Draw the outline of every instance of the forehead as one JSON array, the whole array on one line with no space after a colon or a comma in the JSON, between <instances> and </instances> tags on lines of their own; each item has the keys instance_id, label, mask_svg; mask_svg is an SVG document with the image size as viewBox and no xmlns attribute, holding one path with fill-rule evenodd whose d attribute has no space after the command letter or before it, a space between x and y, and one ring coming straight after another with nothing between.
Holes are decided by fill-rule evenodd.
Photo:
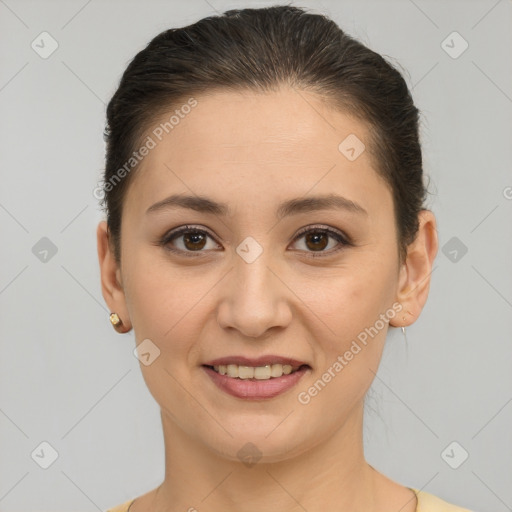
<instances>
[{"instance_id":1,"label":"forehead","mask_svg":"<svg viewBox=\"0 0 512 512\"><path fill-rule=\"evenodd\" d=\"M368 128L365 123L342 112L336 111L314 94L287 88L275 92L263 93L248 91L222 91L195 96L196 106L184 110L169 123L170 118L181 105L174 105L166 114L155 120L147 134L155 145L140 163L125 201L141 209L173 192L185 192L219 197L222 201L230 201L236 197L226 197L226 190L254 200L265 191L268 202L273 195L295 197L307 194L308 190L320 193L330 192L334 189L359 202L364 202L364 198L379 192L390 196L386 185L374 170L370 153L366 149L355 159L347 158L345 139L362 145L355 148L359 153L364 143L368 149Z\"/></svg>"},{"instance_id":2,"label":"forehead","mask_svg":"<svg viewBox=\"0 0 512 512\"><path fill-rule=\"evenodd\" d=\"M297 155L325 152L337 156L341 135L356 132L361 139L367 138L367 128L364 123L343 113L336 111L317 95L290 88L282 88L277 91L264 93L251 91L227 91L223 90L196 97L197 105L174 126L169 134L164 134L164 138L170 139L172 135L175 144L183 151L196 154L199 149L202 155L212 149L217 157L229 157L230 153L239 155L243 152L257 153L261 159L273 154L293 159ZM153 124L158 125L159 121L168 119L169 115L165 114Z\"/></svg>"}]
</instances>

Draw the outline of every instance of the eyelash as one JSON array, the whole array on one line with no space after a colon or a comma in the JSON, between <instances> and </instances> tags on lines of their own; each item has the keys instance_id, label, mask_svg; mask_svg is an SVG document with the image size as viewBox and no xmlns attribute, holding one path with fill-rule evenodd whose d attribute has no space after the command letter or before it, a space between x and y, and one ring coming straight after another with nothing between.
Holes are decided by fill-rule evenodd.
<instances>
[{"instance_id":1,"label":"eyelash","mask_svg":"<svg viewBox=\"0 0 512 512\"><path fill-rule=\"evenodd\" d=\"M326 257L338 252L344 248L353 245L350 238L339 232L327 227L319 226L309 226L299 231L293 241L294 242L301 238L302 236L311 232L318 233L327 234L341 244L340 248L328 251L304 251L309 253L309 257ZM212 235L208 232L190 225L186 225L165 235L158 243L168 251L189 257L200 257L204 255L205 251L186 251L169 247L168 244L173 240L187 233L202 234L206 235L218 243Z\"/></svg>"}]
</instances>

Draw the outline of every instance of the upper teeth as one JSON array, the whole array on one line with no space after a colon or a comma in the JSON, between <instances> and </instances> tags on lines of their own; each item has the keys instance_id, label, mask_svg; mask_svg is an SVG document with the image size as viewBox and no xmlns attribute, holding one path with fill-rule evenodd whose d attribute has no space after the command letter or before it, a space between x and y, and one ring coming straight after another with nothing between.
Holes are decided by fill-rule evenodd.
<instances>
[{"instance_id":1,"label":"upper teeth","mask_svg":"<svg viewBox=\"0 0 512 512\"><path fill-rule=\"evenodd\" d=\"M227 375L233 378L248 379L253 378L263 380L279 377L289 374L299 368L294 368L290 365L275 364L257 367L243 366L232 364L224 365L214 366L213 369L222 375Z\"/></svg>"}]
</instances>

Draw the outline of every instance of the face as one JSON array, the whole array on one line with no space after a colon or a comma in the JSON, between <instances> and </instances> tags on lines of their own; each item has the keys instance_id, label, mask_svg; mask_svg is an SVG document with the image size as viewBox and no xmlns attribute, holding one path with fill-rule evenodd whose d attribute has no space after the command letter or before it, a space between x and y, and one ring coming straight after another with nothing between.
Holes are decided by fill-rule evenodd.
<instances>
[{"instance_id":1,"label":"face","mask_svg":"<svg viewBox=\"0 0 512 512\"><path fill-rule=\"evenodd\" d=\"M375 171L369 150L353 144L338 146L352 133L368 147L368 130L366 124L331 109L312 94L285 89L270 94L221 92L196 97L197 103L161 140L149 133L156 144L145 156L125 198L121 236L121 268L116 272L123 289L111 311L125 311L123 320L133 325L137 344L145 342L153 362L140 366L149 390L168 418L193 439L232 460L248 441L257 446L266 461L280 460L307 451L355 419L378 367L390 319L404 314L396 300L400 274L391 191ZM204 366L226 357L242 363L269 356L271 361L260 360L252 366L291 357L301 369L283 377L249 380L220 375ZM200 197L224 206L224 210L195 203L195 209L175 204L147 209L173 195ZM314 200L330 195L345 198L331 203ZM280 366L255 371L263 378L273 369L279 376ZM155 127L168 119L169 115L155 122Z\"/></svg>"}]
</instances>

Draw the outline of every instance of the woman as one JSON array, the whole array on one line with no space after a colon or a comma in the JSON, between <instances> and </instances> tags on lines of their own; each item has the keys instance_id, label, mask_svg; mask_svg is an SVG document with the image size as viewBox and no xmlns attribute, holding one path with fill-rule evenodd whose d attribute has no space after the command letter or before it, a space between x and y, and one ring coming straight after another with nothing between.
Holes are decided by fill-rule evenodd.
<instances>
[{"instance_id":1,"label":"woman","mask_svg":"<svg viewBox=\"0 0 512 512\"><path fill-rule=\"evenodd\" d=\"M109 512L231 511L460 512L464 510L432 495L400 485L369 466L364 457L362 430L364 397L377 371L389 326L403 328L417 320L427 300L433 261L438 249L435 216L426 208L418 127L419 114L401 74L378 55L344 33L332 20L291 6L235 10L157 35L130 63L107 109L105 192L106 221L99 223L97 234L103 296L110 309L112 325L122 334L134 329L143 378L161 409L165 446L165 479L157 488L114 508Z\"/></svg>"}]
</instances>

